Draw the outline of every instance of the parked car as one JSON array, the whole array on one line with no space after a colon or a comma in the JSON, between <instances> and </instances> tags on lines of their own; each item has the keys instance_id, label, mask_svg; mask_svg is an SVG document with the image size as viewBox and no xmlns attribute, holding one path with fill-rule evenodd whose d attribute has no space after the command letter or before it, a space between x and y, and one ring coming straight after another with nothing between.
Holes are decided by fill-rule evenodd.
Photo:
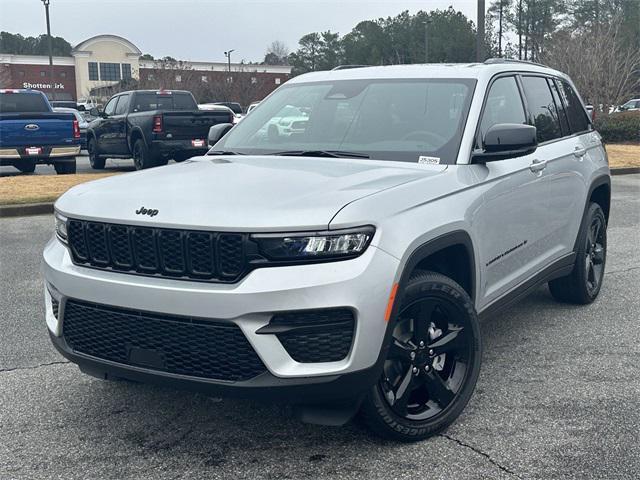
<instances>
[{"instance_id":1,"label":"parked car","mask_svg":"<svg viewBox=\"0 0 640 480\"><path fill-rule=\"evenodd\" d=\"M77 110L72 108L67 108L57 107L52 109L56 112L70 113L73 114L78 124L80 132L80 145L81 149L86 150L87 146L87 130L89 122L82 114L81 112Z\"/></svg>"},{"instance_id":2,"label":"parked car","mask_svg":"<svg viewBox=\"0 0 640 480\"><path fill-rule=\"evenodd\" d=\"M236 102L216 102L213 104L218 105L222 105L227 107L231 109L235 115L234 124L240 122L244 116L244 113L242 108L240 104Z\"/></svg>"},{"instance_id":3,"label":"parked car","mask_svg":"<svg viewBox=\"0 0 640 480\"><path fill-rule=\"evenodd\" d=\"M76 173L76 157L80 151L80 134L79 123L72 113L54 112L43 92L27 89L0 89L0 165L10 165L25 173L34 172L37 164L52 164L57 174Z\"/></svg>"},{"instance_id":4,"label":"parked car","mask_svg":"<svg viewBox=\"0 0 640 480\"><path fill-rule=\"evenodd\" d=\"M247 114L251 112L260 102L259 101L257 102L252 102L247 109Z\"/></svg>"},{"instance_id":5,"label":"parked car","mask_svg":"<svg viewBox=\"0 0 640 480\"><path fill-rule=\"evenodd\" d=\"M615 109L616 112L627 111L635 111L640 110L640 98L636 99L633 99L620 106Z\"/></svg>"},{"instance_id":6,"label":"parked car","mask_svg":"<svg viewBox=\"0 0 640 480\"><path fill-rule=\"evenodd\" d=\"M78 110L83 111L88 111L94 108L99 109L100 109L101 105L100 105L94 100L90 98L79 98L77 102Z\"/></svg>"},{"instance_id":7,"label":"parked car","mask_svg":"<svg viewBox=\"0 0 640 480\"><path fill-rule=\"evenodd\" d=\"M50 100L50 105L54 108L65 108L77 110L79 109L77 103L74 101Z\"/></svg>"},{"instance_id":8,"label":"parked car","mask_svg":"<svg viewBox=\"0 0 640 480\"><path fill-rule=\"evenodd\" d=\"M568 75L536 64L496 60L481 65L395 65L310 73L294 77L264 100L260 107L220 139L208 154L190 162L135 175L116 176L72 188L55 203L56 233L44 251L46 321L54 346L85 372L102 379L121 378L292 403L305 421L337 425L348 421L357 411L375 433L398 440L415 441L441 432L459 416L472 395L480 371L482 344L479 319L488 319L544 282L558 301L587 305L597 298L604 280L610 200L610 174L605 150ZM289 105L307 113L308 125L301 135L264 136L259 133ZM538 341L545 341L544 326L539 324ZM558 378L572 373L565 369L553 371ZM211 127L221 135L231 125Z\"/></svg>"},{"instance_id":9,"label":"parked car","mask_svg":"<svg viewBox=\"0 0 640 480\"><path fill-rule=\"evenodd\" d=\"M171 157L178 162L197 155L204 154L208 148L206 140L210 126L220 123L231 123L234 115L229 111L200 111L191 93L186 91L172 90L138 90L120 93L110 99L102 112L92 109L90 113L101 117L90 123L87 132L88 150L92 169L103 169L107 158L133 158L136 169L142 169L166 164Z\"/></svg>"}]
</instances>

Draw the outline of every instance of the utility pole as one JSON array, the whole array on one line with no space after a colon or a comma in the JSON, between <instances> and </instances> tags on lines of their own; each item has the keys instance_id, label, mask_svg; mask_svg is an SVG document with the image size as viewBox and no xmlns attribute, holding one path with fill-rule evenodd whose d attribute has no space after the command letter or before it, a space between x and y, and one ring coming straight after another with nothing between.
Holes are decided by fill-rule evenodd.
<instances>
[{"instance_id":1,"label":"utility pole","mask_svg":"<svg viewBox=\"0 0 640 480\"><path fill-rule=\"evenodd\" d=\"M476 58L477 62L483 62L485 59L484 48L485 26L485 0L478 0L477 17L477 27Z\"/></svg>"},{"instance_id":2,"label":"utility pole","mask_svg":"<svg viewBox=\"0 0 640 480\"><path fill-rule=\"evenodd\" d=\"M48 40L49 62L49 72L51 87L52 100L56 100L55 89L55 84L53 64L52 55L53 57L52 40L50 28L49 6L50 0L42 0L45 7L46 20L47 34Z\"/></svg>"}]
</instances>

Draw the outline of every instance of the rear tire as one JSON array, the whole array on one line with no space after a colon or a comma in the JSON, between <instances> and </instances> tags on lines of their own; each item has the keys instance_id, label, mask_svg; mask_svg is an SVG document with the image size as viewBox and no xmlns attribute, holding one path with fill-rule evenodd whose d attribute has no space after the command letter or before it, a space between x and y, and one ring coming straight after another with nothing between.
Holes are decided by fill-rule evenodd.
<instances>
[{"instance_id":1,"label":"rear tire","mask_svg":"<svg viewBox=\"0 0 640 480\"><path fill-rule=\"evenodd\" d=\"M58 162L54 163L54 168L57 174L61 175L64 174L76 174L76 160L74 159L69 161Z\"/></svg>"},{"instance_id":2,"label":"rear tire","mask_svg":"<svg viewBox=\"0 0 640 480\"><path fill-rule=\"evenodd\" d=\"M33 173L35 170L36 166L36 162L33 160L22 160L14 166L21 172L24 173Z\"/></svg>"},{"instance_id":3,"label":"rear tire","mask_svg":"<svg viewBox=\"0 0 640 480\"><path fill-rule=\"evenodd\" d=\"M160 159L152 155L143 139L140 138L135 141L133 149L133 155L134 165L136 170L140 170L154 167L161 164Z\"/></svg>"},{"instance_id":4,"label":"rear tire","mask_svg":"<svg viewBox=\"0 0 640 480\"><path fill-rule=\"evenodd\" d=\"M455 421L467 404L475 388L481 365L481 341L479 325L473 301L462 287L446 276L432 272L418 272L411 277L402 295L402 301L394 328L391 342L381 377L371 389L364 401L360 413L366 425L374 432L384 438L406 442L419 441L439 433Z\"/></svg>"},{"instance_id":5,"label":"rear tire","mask_svg":"<svg viewBox=\"0 0 640 480\"><path fill-rule=\"evenodd\" d=\"M106 159L99 157L98 152L97 143L95 138L91 137L87 145L87 150L89 155L89 159L91 168L100 170L105 168Z\"/></svg>"},{"instance_id":6,"label":"rear tire","mask_svg":"<svg viewBox=\"0 0 640 480\"><path fill-rule=\"evenodd\" d=\"M587 208L577 240L576 258L572 272L567 276L555 279L549 282L548 286L553 298L561 302L579 304L589 304L597 298L603 282L606 259L607 236L606 231L606 217L599 204L591 202Z\"/></svg>"}]
</instances>

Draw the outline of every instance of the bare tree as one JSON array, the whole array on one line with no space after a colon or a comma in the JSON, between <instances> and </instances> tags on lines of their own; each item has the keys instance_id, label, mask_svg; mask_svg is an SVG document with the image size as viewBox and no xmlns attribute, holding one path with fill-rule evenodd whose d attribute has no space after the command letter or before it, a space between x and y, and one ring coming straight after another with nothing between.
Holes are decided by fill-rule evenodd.
<instances>
[{"instance_id":1,"label":"bare tree","mask_svg":"<svg viewBox=\"0 0 640 480\"><path fill-rule=\"evenodd\" d=\"M575 31L563 30L556 34L553 42L549 43L541 59L545 63L570 75L577 85L585 100L595 105L602 105L603 111L608 112L610 106L618 105L634 93L640 86L640 50L629 44L624 42L621 34L622 18L618 15L605 24L601 23L596 31L575 33Z\"/></svg>"},{"instance_id":2,"label":"bare tree","mask_svg":"<svg viewBox=\"0 0 640 480\"><path fill-rule=\"evenodd\" d=\"M287 47L282 41L274 40L267 48L264 60L264 63L274 65L284 65L288 64L289 49Z\"/></svg>"},{"instance_id":3,"label":"bare tree","mask_svg":"<svg viewBox=\"0 0 640 480\"><path fill-rule=\"evenodd\" d=\"M6 88L11 86L12 76L9 67L3 64L0 64L0 88Z\"/></svg>"}]
</instances>

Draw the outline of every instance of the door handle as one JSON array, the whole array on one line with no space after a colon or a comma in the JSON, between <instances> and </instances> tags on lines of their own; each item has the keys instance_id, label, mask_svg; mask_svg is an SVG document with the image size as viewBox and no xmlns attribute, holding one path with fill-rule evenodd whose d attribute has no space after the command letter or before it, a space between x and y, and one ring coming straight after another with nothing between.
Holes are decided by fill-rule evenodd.
<instances>
[{"instance_id":1,"label":"door handle","mask_svg":"<svg viewBox=\"0 0 640 480\"><path fill-rule=\"evenodd\" d=\"M547 165L547 161L545 160L534 159L530 165L529 168L532 172L536 173L540 172L545 169Z\"/></svg>"},{"instance_id":2,"label":"door handle","mask_svg":"<svg viewBox=\"0 0 640 480\"><path fill-rule=\"evenodd\" d=\"M580 158L584 156L586 153L586 148L585 148L581 146L576 146L573 153L576 158Z\"/></svg>"}]
</instances>

